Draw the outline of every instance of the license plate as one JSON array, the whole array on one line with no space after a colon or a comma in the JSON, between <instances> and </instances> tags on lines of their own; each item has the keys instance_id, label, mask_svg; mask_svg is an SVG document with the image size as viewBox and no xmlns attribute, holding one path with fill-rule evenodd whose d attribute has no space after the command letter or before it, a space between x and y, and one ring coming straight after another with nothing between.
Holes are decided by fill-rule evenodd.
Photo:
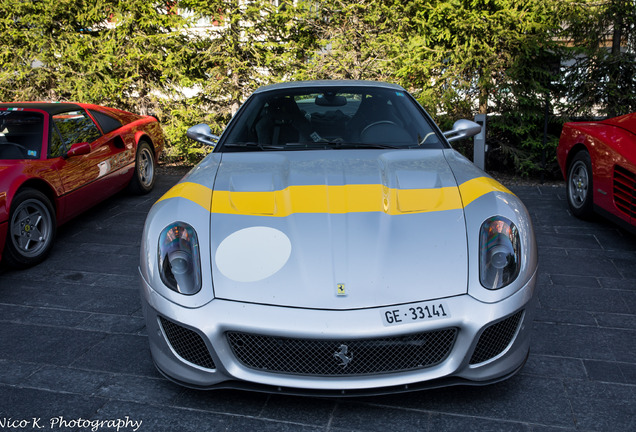
<instances>
[{"instance_id":1,"label":"license plate","mask_svg":"<svg viewBox=\"0 0 636 432\"><path fill-rule=\"evenodd\" d=\"M450 310L448 306L445 302L424 302L411 305L394 307L382 310L382 321L385 326L390 326L418 322L445 319L450 317Z\"/></svg>"}]
</instances>

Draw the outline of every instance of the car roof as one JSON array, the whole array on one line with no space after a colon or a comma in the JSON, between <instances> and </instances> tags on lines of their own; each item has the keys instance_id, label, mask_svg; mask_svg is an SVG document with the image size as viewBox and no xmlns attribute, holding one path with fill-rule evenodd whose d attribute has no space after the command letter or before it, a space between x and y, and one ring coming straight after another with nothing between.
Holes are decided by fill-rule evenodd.
<instances>
[{"instance_id":1,"label":"car roof","mask_svg":"<svg viewBox=\"0 0 636 432\"><path fill-rule=\"evenodd\" d=\"M268 85L258 88L254 93L258 93L283 89L297 89L319 87L340 87L344 86L349 87L366 87L385 88L403 91L407 91L404 88L396 84L375 81L353 80L316 80L312 81L293 81Z\"/></svg>"},{"instance_id":2,"label":"car roof","mask_svg":"<svg viewBox=\"0 0 636 432\"><path fill-rule=\"evenodd\" d=\"M73 110L83 109L81 105L76 103L56 102L16 102L14 103L0 103L0 108L11 108L34 109L44 111L50 114L56 114Z\"/></svg>"}]
</instances>

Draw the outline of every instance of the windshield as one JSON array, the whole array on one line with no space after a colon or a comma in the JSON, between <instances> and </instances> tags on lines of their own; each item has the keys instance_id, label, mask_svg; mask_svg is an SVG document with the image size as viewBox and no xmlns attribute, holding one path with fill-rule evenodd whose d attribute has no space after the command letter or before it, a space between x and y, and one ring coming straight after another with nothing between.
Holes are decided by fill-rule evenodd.
<instances>
[{"instance_id":1,"label":"windshield","mask_svg":"<svg viewBox=\"0 0 636 432\"><path fill-rule=\"evenodd\" d=\"M0 111L0 112L0 159L39 159L42 148L43 120L43 114L24 111Z\"/></svg>"},{"instance_id":2,"label":"windshield","mask_svg":"<svg viewBox=\"0 0 636 432\"><path fill-rule=\"evenodd\" d=\"M444 144L424 112L406 92L392 89L372 87L326 87L322 88L292 88L255 94L246 103L239 112L227 135L217 147L217 151L303 150L310 149L387 148L443 148Z\"/></svg>"}]
</instances>

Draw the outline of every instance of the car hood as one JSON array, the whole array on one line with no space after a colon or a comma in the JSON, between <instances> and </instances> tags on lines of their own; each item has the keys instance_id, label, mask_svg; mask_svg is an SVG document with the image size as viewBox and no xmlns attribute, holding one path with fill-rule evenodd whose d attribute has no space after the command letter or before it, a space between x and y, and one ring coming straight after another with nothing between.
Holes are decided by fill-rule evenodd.
<instances>
[{"instance_id":1,"label":"car hood","mask_svg":"<svg viewBox=\"0 0 636 432\"><path fill-rule=\"evenodd\" d=\"M466 226L462 201L456 180L441 150L357 151L336 150L328 151L224 153L217 172L212 198L210 224L210 253L215 298L275 305L325 309L348 309L376 307L452 296L467 293L468 265Z\"/></svg>"}]
</instances>

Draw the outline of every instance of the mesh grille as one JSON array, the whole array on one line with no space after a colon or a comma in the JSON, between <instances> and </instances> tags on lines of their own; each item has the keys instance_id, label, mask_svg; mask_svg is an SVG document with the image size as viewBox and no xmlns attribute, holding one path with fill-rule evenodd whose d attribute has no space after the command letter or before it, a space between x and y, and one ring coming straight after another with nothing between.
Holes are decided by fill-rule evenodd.
<instances>
[{"instance_id":1,"label":"mesh grille","mask_svg":"<svg viewBox=\"0 0 636 432\"><path fill-rule=\"evenodd\" d=\"M159 317L160 322L166 336L170 344L176 353L184 359L196 365L210 369L214 369L215 365L206 346L204 341L200 335L193 331L176 324L162 317Z\"/></svg>"},{"instance_id":2,"label":"mesh grille","mask_svg":"<svg viewBox=\"0 0 636 432\"><path fill-rule=\"evenodd\" d=\"M632 218L636 218L636 175L623 167L616 165L614 171L613 185L614 199L617 208Z\"/></svg>"},{"instance_id":3,"label":"mesh grille","mask_svg":"<svg viewBox=\"0 0 636 432\"><path fill-rule=\"evenodd\" d=\"M470 364L477 364L485 361L497 356L507 348L515 334L524 311L519 311L513 315L486 328L480 337L474 352L470 360Z\"/></svg>"},{"instance_id":4,"label":"mesh grille","mask_svg":"<svg viewBox=\"0 0 636 432\"><path fill-rule=\"evenodd\" d=\"M227 332L227 338L235 356L246 367L263 371L316 376L346 376L404 371L429 367L439 364L447 357L456 339L457 329L452 328L399 337L361 340L335 340L293 339L232 332Z\"/></svg>"}]
</instances>

